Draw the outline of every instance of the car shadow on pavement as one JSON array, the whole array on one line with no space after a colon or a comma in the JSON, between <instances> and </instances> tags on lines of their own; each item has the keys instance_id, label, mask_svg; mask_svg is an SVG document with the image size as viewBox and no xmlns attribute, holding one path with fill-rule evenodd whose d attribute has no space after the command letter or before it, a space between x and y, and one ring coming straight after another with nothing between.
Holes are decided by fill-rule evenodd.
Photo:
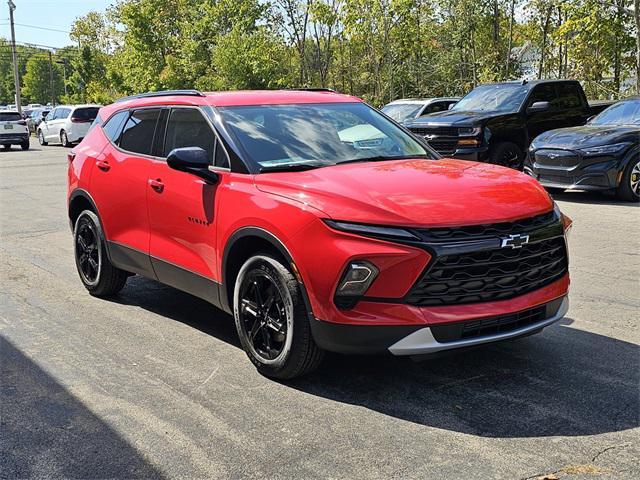
<instances>
[{"instance_id":1,"label":"car shadow on pavement","mask_svg":"<svg viewBox=\"0 0 640 480\"><path fill-rule=\"evenodd\" d=\"M333 356L316 374L291 383L294 388L332 400L357 405L391 416L427 426L481 436L506 438L591 435L630 429L638 426L640 374L637 369L640 349L637 345L570 327L571 319L548 328L541 334L514 341L489 346L419 363L392 357L366 358Z\"/></svg>"},{"instance_id":2,"label":"car shadow on pavement","mask_svg":"<svg viewBox=\"0 0 640 480\"><path fill-rule=\"evenodd\" d=\"M114 430L99 418L4 337L0 336L0 478L162 478L162 474L145 460L135 449Z\"/></svg>"},{"instance_id":3,"label":"car shadow on pavement","mask_svg":"<svg viewBox=\"0 0 640 480\"><path fill-rule=\"evenodd\" d=\"M297 390L338 402L361 406L380 413L422 425L476 435L501 438L591 435L630 429L638 426L640 409L638 360L640 356L640 347L634 344L572 327L573 319L567 318L537 335L419 362L389 355L371 356L350 356L329 354L316 372L302 378L281 383ZM138 306L183 323L240 348L232 317L200 299L150 280L133 276L131 288L126 288L114 301Z\"/></svg>"},{"instance_id":4,"label":"car shadow on pavement","mask_svg":"<svg viewBox=\"0 0 640 480\"><path fill-rule=\"evenodd\" d=\"M552 196L555 200L572 203L583 204L592 204L616 206L627 207L640 207L640 203L636 202L635 203L617 199L612 193L597 191L573 191L569 190L561 193L553 193Z\"/></svg>"}]
</instances>

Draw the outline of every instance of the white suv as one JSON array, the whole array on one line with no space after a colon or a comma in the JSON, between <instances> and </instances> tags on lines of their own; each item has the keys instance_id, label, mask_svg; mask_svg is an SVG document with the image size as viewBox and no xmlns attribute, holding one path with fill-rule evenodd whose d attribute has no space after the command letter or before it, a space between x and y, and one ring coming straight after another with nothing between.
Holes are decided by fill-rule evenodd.
<instances>
[{"instance_id":1,"label":"white suv","mask_svg":"<svg viewBox=\"0 0 640 480\"><path fill-rule=\"evenodd\" d=\"M24 151L29 149L29 132L26 121L22 117L20 113L16 110L5 110L0 112L0 144L6 149L10 149L12 145L20 145Z\"/></svg>"},{"instance_id":2,"label":"white suv","mask_svg":"<svg viewBox=\"0 0 640 480\"><path fill-rule=\"evenodd\" d=\"M73 143L80 142L87 133L91 124L97 116L100 105L86 105L66 106L62 105L57 107L50 112L38 126L36 134L41 145L47 145L49 142L54 143L60 143L66 147L70 147Z\"/></svg>"}]
</instances>

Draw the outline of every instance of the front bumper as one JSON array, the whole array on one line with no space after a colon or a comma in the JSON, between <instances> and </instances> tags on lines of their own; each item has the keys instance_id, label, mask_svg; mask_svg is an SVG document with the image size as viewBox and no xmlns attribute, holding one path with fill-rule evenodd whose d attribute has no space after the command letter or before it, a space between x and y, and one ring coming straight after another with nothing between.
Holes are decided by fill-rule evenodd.
<instances>
[{"instance_id":1,"label":"front bumper","mask_svg":"<svg viewBox=\"0 0 640 480\"><path fill-rule=\"evenodd\" d=\"M489 148L485 146L486 147L468 148L460 148L456 149L454 153L448 156L458 159L473 161L483 162L487 159L488 155Z\"/></svg>"},{"instance_id":2,"label":"front bumper","mask_svg":"<svg viewBox=\"0 0 640 480\"><path fill-rule=\"evenodd\" d=\"M29 141L29 135L28 131L23 133L0 133L0 145L16 144L20 144L25 143Z\"/></svg>"},{"instance_id":3,"label":"front bumper","mask_svg":"<svg viewBox=\"0 0 640 480\"><path fill-rule=\"evenodd\" d=\"M391 353L397 356L429 355L443 351L470 347L525 336L538 331L560 320L567 312L569 304L568 297L565 295L544 304L511 313L442 325L401 325L395 326L349 325L313 320L311 324L313 335L316 342L323 349L335 352L353 354ZM464 336L461 331L466 328L471 334ZM535 310L539 318L529 314Z\"/></svg>"},{"instance_id":4,"label":"front bumper","mask_svg":"<svg viewBox=\"0 0 640 480\"><path fill-rule=\"evenodd\" d=\"M578 152L570 150L548 149L539 149L528 154L524 171L537 180L543 185L550 188L590 190L608 190L617 188L619 168L623 156L605 155L585 157Z\"/></svg>"}]
</instances>

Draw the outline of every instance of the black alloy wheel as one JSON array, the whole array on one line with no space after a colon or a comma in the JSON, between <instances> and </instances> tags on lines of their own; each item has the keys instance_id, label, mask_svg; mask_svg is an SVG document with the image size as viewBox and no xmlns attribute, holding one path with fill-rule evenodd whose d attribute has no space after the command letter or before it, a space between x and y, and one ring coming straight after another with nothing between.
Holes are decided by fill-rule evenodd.
<instances>
[{"instance_id":1,"label":"black alloy wheel","mask_svg":"<svg viewBox=\"0 0 640 480\"><path fill-rule=\"evenodd\" d=\"M253 270L247 274L242 284L240 298L240 316L242 332L254 354L267 363L277 359L284 349L288 331L287 320L283 296L273 278L267 273L261 270Z\"/></svg>"},{"instance_id":2,"label":"black alloy wheel","mask_svg":"<svg viewBox=\"0 0 640 480\"><path fill-rule=\"evenodd\" d=\"M266 254L252 256L242 266L236 278L233 296L234 316L237 330L243 349L259 372L267 376L282 379L289 379L303 375L315 369L322 362L323 352L316 344L311 333L310 315L302 295L301 285L283 260Z\"/></svg>"},{"instance_id":3,"label":"black alloy wheel","mask_svg":"<svg viewBox=\"0 0 640 480\"><path fill-rule=\"evenodd\" d=\"M86 289L94 296L105 297L113 295L120 291L124 286L130 274L112 265L106 251L106 244L99 219L93 211L84 210L78 217L75 223L74 234L74 249L75 261L79 276Z\"/></svg>"},{"instance_id":4,"label":"black alloy wheel","mask_svg":"<svg viewBox=\"0 0 640 480\"><path fill-rule=\"evenodd\" d=\"M520 149L516 144L509 142L499 143L495 148L493 148L489 156L489 163L490 163L518 170L523 170L523 155Z\"/></svg>"},{"instance_id":5,"label":"black alloy wheel","mask_svg":"<svg viewBox=\"0 0 640 480\"><path fill-rule=\"evenodd\" d=\"M100 268L102 260L101 257L101 247L95 226L87 216L80 219L75 237L75 252L78 269L84 283L91 285L96 284L99 280Z\"/></svg>"}]
</instances>

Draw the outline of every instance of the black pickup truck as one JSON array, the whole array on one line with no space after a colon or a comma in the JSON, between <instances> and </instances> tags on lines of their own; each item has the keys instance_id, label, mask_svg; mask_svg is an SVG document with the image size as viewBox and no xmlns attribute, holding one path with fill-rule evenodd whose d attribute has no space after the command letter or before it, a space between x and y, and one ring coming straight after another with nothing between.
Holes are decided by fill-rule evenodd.
<instances>
[{"instance_id":1,"label":"black pickup truck","mask_svg":"<svg viewBox=\"0 0 640 480\"><path fill-rule=\"evenodd\" d=\"M537 80L480 85L465 96L449 110L424 116L406 125L414 134L424 137L429 144L443 156L487 162L522 169L526 150L532 140L545 131L565 127L583 125L592 117L614 102L600 102L590 105L579 82L570 80Z\"/></svg>"}]
</instances>

